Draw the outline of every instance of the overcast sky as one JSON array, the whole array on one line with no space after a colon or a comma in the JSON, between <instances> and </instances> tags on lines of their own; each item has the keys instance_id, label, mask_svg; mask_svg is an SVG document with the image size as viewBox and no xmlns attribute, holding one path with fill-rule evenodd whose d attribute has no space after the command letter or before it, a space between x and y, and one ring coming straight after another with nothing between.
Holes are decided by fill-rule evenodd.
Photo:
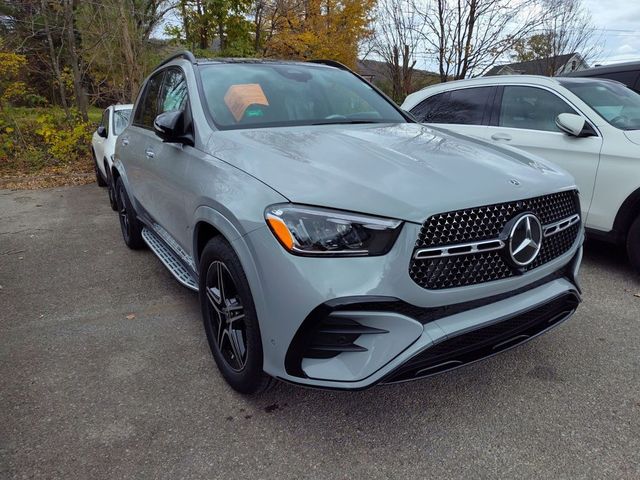
<instances>
[{"instance_id":1,"label":"overcast sky","mask_svg":"<svg viewBox=\"0 0 640 480\"><path fill-rule=\"evenodd\" d=\"M601 54L591 62L604 64L635 60L640 60L640 2L636 0L583 0L585 6L591 11L593 23L598 30L597 34L602 36L604 47Z\"/></svg>"}]
</instances>

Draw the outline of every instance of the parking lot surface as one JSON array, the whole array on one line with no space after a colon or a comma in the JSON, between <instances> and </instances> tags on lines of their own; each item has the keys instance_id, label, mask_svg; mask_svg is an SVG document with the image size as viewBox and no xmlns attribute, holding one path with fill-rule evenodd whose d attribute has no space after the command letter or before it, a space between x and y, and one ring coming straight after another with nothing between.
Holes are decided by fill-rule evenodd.
<instances>
[{"instance_id":1,"label":"parking lot surface","mask_svg":"<svg viewBox=\"0 0 640 480\"><path fill-rule=\"evenodd\" d=\"M246 398L230 390L218 374L205 341L196 295L180 286L150 251L131 252L122 242L116 214L109 209L105 190L90 185L37 191L0 191L0 478L120 479L125 478L313 478L640 478L640 280L626 267L624 256L606 244L588 244L580 277L585 299L575 316L563 325L524 346L472 366L421 381L349 393L311 390L280 384L260 398Z\"/></svg>"}]
</instances>

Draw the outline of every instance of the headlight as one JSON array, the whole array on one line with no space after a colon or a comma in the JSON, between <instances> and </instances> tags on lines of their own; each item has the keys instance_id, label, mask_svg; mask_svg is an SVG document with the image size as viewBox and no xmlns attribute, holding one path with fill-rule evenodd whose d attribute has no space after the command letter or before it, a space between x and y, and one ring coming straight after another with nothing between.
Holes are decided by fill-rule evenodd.
<instances>
[{"instance_id":1,"label":"headlight","mask_svg":"<svg viewBox=\"0 0 640 480\"><path fill-rule=\"evenodd\" d=\"M289 252L300 255L313 256L370 256L386 254L391 248L400 230L401 221L385 219L318 208L286 204L270 206L265 212L265 218L271 230L278 240Z\"/></svg>"}]
</instances>

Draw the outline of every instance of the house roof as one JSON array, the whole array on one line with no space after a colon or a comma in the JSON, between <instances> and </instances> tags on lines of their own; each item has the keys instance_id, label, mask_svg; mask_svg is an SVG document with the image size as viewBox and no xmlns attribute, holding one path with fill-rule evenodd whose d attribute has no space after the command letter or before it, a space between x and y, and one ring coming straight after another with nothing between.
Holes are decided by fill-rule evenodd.
<instances>
[{"instance_id":1,"label":"house roof","mask_svg":"<svg viewBox=\"0 0 640 480\"><path fill-rule=\"evenodd\" d=\"M484 75L486 76L499 75L502 70L505 69L510 73L526 74L533 75L547 75L550 69L554 70L553 73L570 61L570 59L576 55L576 52L572 53L546 58L523 62L519 62L494 66Z\"/></svg>"}]
</instances>

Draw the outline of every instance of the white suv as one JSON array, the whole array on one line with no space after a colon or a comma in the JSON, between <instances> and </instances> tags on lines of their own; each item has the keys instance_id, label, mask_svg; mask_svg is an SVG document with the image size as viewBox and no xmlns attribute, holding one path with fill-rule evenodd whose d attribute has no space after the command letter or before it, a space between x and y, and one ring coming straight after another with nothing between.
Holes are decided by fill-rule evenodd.
<instances>
[{"instance_id":1,"label":"white suv","mask_svg":"<svg viewBox=\"0 0 640 480\"><path fill-rule=\"evenodd\" d=\"M114 193L114 186L111 179L112 159L115 149L117 138L127 126L133 105L131 104L125 104L123 105L112 105L105 109L101 118L101 121L93 135L91 148L94 164L96 179L97 184L102 187L107 186L108 188L111 207L116 211L116 203Z\"/></svg>"},{"instance_id":2,"label":"white suv","mask_svg":"<svg viewBox=\"0 0 640 480\"><path fill-rule=\"evenodd\" d=\"M517 75L480 78L450 82L429 87L408 96L401 107L413 114L419 121L430 124L440 124L449 130L520 148L557 163L573 174L580 190L583 218L589 234L626 246L631 263L640 271L640 95L614 81L584 78L552 78L536 76Z\"/></svg>"}]
</instances>

